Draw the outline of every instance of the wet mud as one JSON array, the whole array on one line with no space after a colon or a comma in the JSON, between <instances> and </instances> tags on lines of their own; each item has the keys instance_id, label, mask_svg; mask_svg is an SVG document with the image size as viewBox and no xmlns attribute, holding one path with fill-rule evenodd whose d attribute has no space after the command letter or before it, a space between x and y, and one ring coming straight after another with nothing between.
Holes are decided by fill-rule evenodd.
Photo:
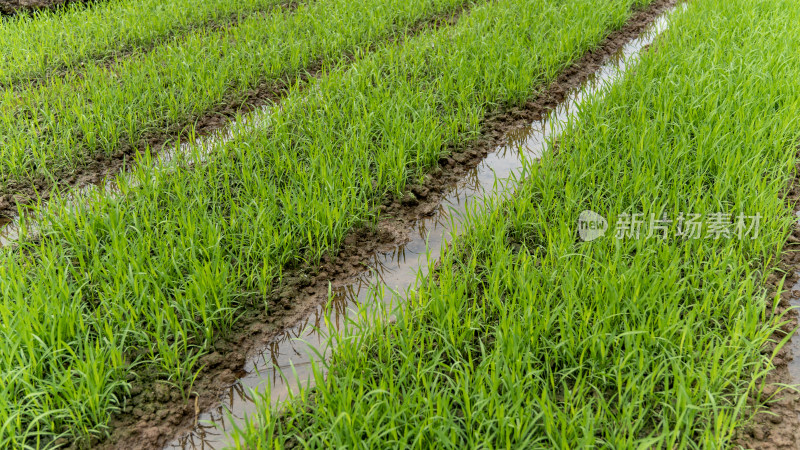
<instances>
[{"instance_id":1,"label":"wet mud","mask_svg":"<svg viewBox=\"0 0 800 450\"><path fill-rule=\"evenodd\" d=\"M355 230L347 236L339 253L324 258L320 266L289 270L281 285L276 286L269 301L269 313L251 312L239 322L237 331L216 343L211 353L199 361L205 367L194 386L192 396L185 402L176 391L153 379L133 380L133 392L111 424L112 437L95 445L100 448L220 448L227 443L228 410L235 420L255 408L248 390L268 384L273 386L273 401L280 399L309 371L308 346L294 338L304 338L312 346L319 343L319 334L310 330L314 326L325 328L324 317L330 315L336 328L347 319L350 308L365 299L376 280L391 288L407 286L416 279L416 269L424 268L429 249L444 244L457 216L477 194L493 184L495 176L518 167L520 150L535 158L544 147L551 114L563 114L557 109L588 82L598 77L608 60L624 56L625 48L663 13L675 5L675 0L657 1L646 10L636 12L627 25L612 34L595 50L584 55L534 98L521 105L506 105L486 115L481 138L448 150L422 185L411 185L402 198L387 198L380 207L381 219L376 226ZM297 371L299 379L281 377L280 372L291 372L291 366ZM327 310L329 288L333 293L333 300ZM640 42L637 50L647 45Z\"/></svg>"},{"instance_id":2,"label":"wet mud","mask_svg":"<svg viewBox=\"0 0 800 450\"><path fill-rule=\"evenodd\" d=\"M320 266L289 270L281 285L276 286L269 301L269 314L250 310L237 324L237 331L216 341L211 352L199 360L204 369L186 400L175 389L150 376L132 380L132 392L110 424L112 436L101 441L65 443L71 448L220 448L225 442L229 409L236 417L253 410L249 389L270 384L276 387L273 401L279 400L297 381L280 377L292 366L301 375L308 372L308 363L293 363L307 356L294 338L308 339L310 326L324 327L323 317L328 313L339 324L348 317L348 307L363 301L376 280L390 287L413 284L417 273L409 268L424 268L429 250L443 242L441 229L450 230L459 211L465 209L470 193L486 187L486 170L479 170L480 165L498 168L498 162L518 159L522 148L535 158L535 147L543 148L548 117L584 84L595 79L606 61L617 56L662 13L675 5L677 0L658 0L644 11L638 11L622 29L611 34L598 49L583 56L534 98L522 105L505 105L486 115L481 138L466 145L450 149L421 185L411 186L403 198L389 198L380 206L381 219L376 227L355 230L347 237L339 253L325 258ZM800 363L793 362L789 345L774 358L776 369L768 374L766 394L774 397L768 409L740 432L735 443L746 448L797 448L800 426L798 397L793 391L776 389L775 383L797 382L800 371ZM224 127L237 111L253 110L278 100L287 90L288 83L267 83L230 102L227 108L200 121L204 135ZM72 187L94 183L121 170L134 154L133 147L126 153L95 163L94 168L67 180ZM800 225L796 225L788 241L781 265L790 276L787 285L800 282ZM782 293L780 314L800 299L800 283ZM777 340L796 327L796 313L788 312L791 322L775 335ZM2 212L14 209L17 201L0 200L0 234L3 226ZM795 180L786 197L795 203L800 197L800 181ZM306 82L320 71L319 65L300 77ZM325 308L330 288L334 294L329 310ZM774 274L770 280L776 290L779 278ZM765 400L751 399L752 405ZM774 347L763 350L769 354Z\"/></svg>"},{"instance_id":3,"label":"wet mud","mask_svg":"<svg viewBox=\"0 0 800 450\"><path fill-rule=\"evenodd\" d=\"M0 0L0 15L10 15L27 13L29 14L37 11L60 8L72 3L81 4L87 4L98 0Z\"/></svg>"},{"instance_id":4,"label":"wet mud","mask_svg":"<svg viewBox=\"0 0 800 450\"><path fill-rule=\"evenodd\" d=\"M18 205L36 204L37 198L46 203L55 188L62 191L76 190L101 183L131 167L140 153L149 152L155 160L160 153L176 148L174 144L213 135L232 123L240 116L278 103L294 86L307 87L309 82L323 73L352 63L356 58L356 53L346 52L334 63L315 60L305 67L276 79L263 80L255 86L241 90L231 91L214 110L179 124L167 124L136 142L122 142L113 154L96 153L78 167L61 169L52 178L33 174L30 180L10 183L0 195L0 218L15 218ZM384 45L397 45L426 31L454 25L462 15L476 4L466 3L452 11L419 20L409 28L407 32L372 44L368 50L373 51Z\"/></svg>"},{"instance_id":5,"label":"wet mud","mask_svg":"<svg viewBox=\"0 0 800 450\"><path fill-rule=\"evenodd\" d=\"M773 356L772 362L775 368L769 371L764 381L764 388L761 395L748 398L748 405L752 407L766 403L766 408L737 433L734 444L741 448L765 450L792 450L800 448L800 392L790 385L800 384L800 358L795 359L800 353L800 336L796 335ZM796 308L800 307L800 163L795 165L796 177L790 181L785 194L786 201L793 206L798 219L787 238L777 272L770 275L767 281L767 300L766 309L769 317L772 313L772 301L776 295L780 295L779 304L774 314L781 316L785 324L772 335L772 343L763 348L763 354L772 355L780 341L791 333L795 333L798 325L798 313ZM800 150L796 156L800 161ZM782 282L783 289L778 292Z\"/></svg>"},{"instance_id":6,"label":"wet mud","mask_svg":"<svg viewBox=\"0 0 800 450\"><path fill-rule=\"evenodd\" d=\"M219 404L220 394L236 389L235 382L244 375L245 355L260 348L288 327L309 316L309 312L327 299L327 284L331 276L340 275L342 279L356 275L364 266L358 262L362 254L347 243L371 241L374 249L384 240L393 240L395 236L363 229L353 232L345 242L347 256L329 258L319 267L288 270L282 283L276 287L268 303L269 314L263 313L263 307L247 311L238 321L236 331L217 340L208 354L202 357L197 364L205 369L194 384L190 398L183 398L177 390L155 376L142 373L131 379L132 391L122 404L120 413L114 414L109 424L110 436L103 438L93 437L89 440L57 442L59 446L66 448L104 448L145 449L162 447L179 430L191 430L196 424L199 413ZM244 112L260 109L278 103L291 86L297 83L305 84L323 72L323 64L315 63L298 76L277 82L266 82L258 88L248 91L225 109L198 121L196 136L212 136L219 133ZM113 191L106 181L125 168L126 156L115 159L102 161L103 170L74 175L70 179L72 186L81 188L98 186L102 189ZM419 21L408 34L386 41L399 43L403 40L430 29L453 25L473 4L467 4L449 13ZM3 204L0 200L0 247L12 245L16 235L13 218L3 217ZM166 149L173 149L163 138L160 145ZM353 61L354 55L346 55L343 60Z\"/></svg>"},{"instance_id":7,"label":"wet mud","mask_svg":"<svg viewBox=\"0 0 800 450\"><path fill-rule=\"evenodd\" d=\"M12 219L0 217L0 248L4 247L9 241L13 239L13 237L8 235L12 231L11 227L13 223Z\"/></svg>"}]
</instances>

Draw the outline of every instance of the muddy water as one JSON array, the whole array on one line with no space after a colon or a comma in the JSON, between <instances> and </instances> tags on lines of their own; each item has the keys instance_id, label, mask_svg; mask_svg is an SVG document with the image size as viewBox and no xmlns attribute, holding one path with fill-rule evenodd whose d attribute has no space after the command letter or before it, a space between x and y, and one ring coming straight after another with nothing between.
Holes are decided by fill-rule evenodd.
<instances>
[{"instance_id":1,"label":"muddy water","mask_svg":"<svg viewBox=\"0 0 800 450\"><path fill-rule=\"evenodd\" d=\"M105 196L112 196L120 194L117 182L111 179L105 179L98 183L86 186L75 190L65 195L66 205L69 209L81 208L94 199L96 195ZM0 217L0 251L13 245L20 237L21 230L20 221L20 216L12 217ZM38 232L39 221L38 216L26 216L27 224L25 234L28 238L35 237ZM49 208L49 204L45 204L42 208L41 216Z\"/></svg>"},{"instance_id":2,"label":"muddy water","mask_svg":"<svg viewBox=\"0 0 800 450\"><path fill-rule=\"evenodd\" d=\"M795 334L787 345L790 347L794 358L788 362L788 368L791 378L791 383L800 383L800 334L796 333ZM800 308L800 295L793 295L790 302L792 307ZM790 288L790 291L800 293L800 280L795 285Z\"/></svg>"},{"instance_id":3,"label":"muddy water","mask_svg":"<svg viewBox=\"0 0 800 450\"><path fill-rule=\"evenodd\" d=\"M188 158L189 164L198 164L206 161L211 153L222 145L238 136L258 128L268 127L273 113L273 106L265 106L247 114L240 116L225 127L218 131L193 141L184 142L177 148L160 152L152 165L159 170L174 170L177 161L181 158ZM116 179L110 178L97 183L85 186L74 190L66 196L66 204L72 208L81 207L91 200L99 191L103 196L120 194ZM0 217L0 250L12 244L19 238L19 216L10 218ZM29 233L37 231L36 218L29 218ZM137 184L135 180L127 178L127 184L133 186ZM121 173L118 177L130 177L125 173Z\"/></svg>"},{"instance_id":4,"label":"muddy water","mask_svg":"<svg viewBox=\"0 0 800 450\"><path fill-rule=\"evenodd\" d=\"M324 336L337 332L348 321L356 320L358 306L367 304L377 296L387 304L398 298L394 293L401 293L413 286L419 272L426 276L431 255L436 256L458 231L463 216L470 206L479 203L490 194L515 188L513 174L522 169L523 161L538 158L570 117L576 113L581 103L602 93L603 87L615 81L638 60L638 54L666 27L670 11L661 16L651 27L613 56L579 89L574 90L548 117L507 135L505 145L489 155L479 165L457 184L441 203L433 216L418 221L414 226L410 241L398 246L393 251L372 255L368 269L350 284L333 292L328 310L321 306L311 315L276 338L256 356L248 360L245 369L246 374L231 387L219 407L197 417L198 426L191 432L170 443L167 448L198 449L221 448L231 443L229 435L235 423L242 423L245 416L256 412L256 407L250 395L251 389L270 390L272 404L276 405L301 385L309 387L313 359L320 359L313 349L319 349L324 357L330 354L330 349L322 350L327 342Z\"/></svg>"},{"instance_id":5,"label":"muddy water","mask_svg":"<svg viewBox=\"0 0 800 450\"><path fill-rule=\"evenodd\" d=\"M8 234L12 229L11 227L12 219L7 219L4 217L0 217L0 248L6 245L10 239L14 238Z\"/></svg>"},{"instance_id":6,"label":"muddy water","mask_svg":"<svg viewBox=\"0 0 800 450\"><path fill-rule=\"evenodd\" d=\"M792 383L800 383L800 333L795 333L790 342L786 344L790 349L794 357L788 363L788 369ZM800 280L788 289L793 293L790 303L792 307L800 308ZM799 224L800 224L800 211L795 213ZM796 274L800 277L800 271Z\"/></svg>"},{"instance_id":7,"label":"muddy water","mask_svg":"<svg viewBox=\"0 0 800 450\"><path fill-rule=\"evenodd\" d=\"M0 248L7 246L11 242L16 239L16 230L13 219L0 217Z\"/></svg>"}]
</instances>

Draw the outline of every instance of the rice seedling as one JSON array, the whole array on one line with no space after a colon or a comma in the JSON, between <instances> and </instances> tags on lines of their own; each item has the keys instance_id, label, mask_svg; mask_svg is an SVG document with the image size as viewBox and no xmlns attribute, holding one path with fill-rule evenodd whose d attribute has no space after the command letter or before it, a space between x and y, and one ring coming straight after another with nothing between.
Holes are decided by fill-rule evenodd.
<instances>
[{"instance_id":1,"label":"rice seedling","mask_svg":"<svg viewBox=\"0 0 800 450\"><path fill-rule=\"evenodd\" d=\"M794 175L800 126L800 57L797 53L800 5L787 0L694 0L621 83L609 87L604 96L585 105L542 160L528 164L513 198L495 198L468 214L464 233L443 254L433 277L419 279L416 289L405 293L406 305L392 311L397 322L389 325L382 314L330 339L336 349L325 379L316 371L316 389L302 391L279 412L270 408L266 392L260 411L235 436L242 448L322 447L505 448L727 448L752 412L747 397L757 394L772 355L761 353L783 319L774 313L779 298L767 297L765 286L795 218L781 193ZM590 241L580 239L579 218L588 209L608 219L607 234ZM694 228L688 214L700 214L700 229ZM636 234L632 217L644 219ZM743 231L737 217L748 220Z\"/></svg>"},{"instance_id":2,"label":"rice seedling","mask_svg":"<svg viewBox=\"0 0 800 450\"><path fill-rule=\"evenodd\" d=\"M194 28L225 22L235 18L240 18L258 11L268 10L284 3L279 0L147 0L124 1L113 0L93 3L88 6L77 3L70 4L63 10L37 12L31 15L20 15L0 21L0 49L6 49L0 53L0 86L8 86L46 78L52 71L72 69L94 60L113 60L123 53L150 46L181 35Z\"/></svg>"},{"instance_id":3,"label":"rice seedling","mask_svg":"<svg viewBox=\"0 0 800 450\"><path fill-rule=\"evenodd\" d=\"M18 90L6 89L0 107L2 146L0 150L0 193L11 193L34 183L57 184L62 176L86 165L97 155L112 155L147 146L149 138L191 135L194 122L219 110L248 103L247 93L265 83L278 83L282 78L292 85L294 78L317 65L329 66L348 61L352 55L364 52L382 41L401 38L421 20L449 13L468 0L370 0L355 3L343 0L323 0L299 7L294 12L276 10L272 15L247 17L235 26L222 30L201 29L184 37L177 45L166 43L149 53L127 58L110 68L100 65L86 67L79 73L70 73L42 84Z\"/></svg>"},{"instance_id":4,"label":"rice seedling","mask_svg":"<svg viewBox=\"0 0 800 450\"><path fill-rule=\"evenodd\" d=\"M108 415L118 408L131 376L157 377L188 386L197 374L191 359L235 326L237 314L245 308L263 308L285 268L314 263L324 254L337 248L346 232L373 220L375 202L388 193L402 193L407 180L420 178L451 145L475 137L485 112L501 102L524 102L570 62L594 46L630 16L633 0L501 0L475 6L453 26L424 31L398 45L384 45L350 65L327 70L306 89L293 88L264 128L254 128L204 156L198 151L179 157L174 171L149 168L147 156L129 178L120 180L118 197L97 193L78 209L56 195L47 209L33 208L32 215L41 217L36 238L28 238L25 216L18 248L0 252L0 311L6 349L0 368L7 400L0 405L0 443L13 446L32 445L37 436L46 441L62 434L75 435L102 434ZM424 16L422 10L384 1L342 7L351 21L338 43L370 33L367 19L353 12L369 4L372 17L383 17L389 7L408 18ZM332 36L313 24L339 16L319 11L307 25L325 36ZM191 67L193 92L203 86L202 70ZM218 65L214 68L221 79L235 68ZM342 51L333 42L325 41L324 51ZM310 58L292 49L282 55ZM144 77L141 82L152 89L157 83ZM135 96L120 103L135 105Z\"/></svg>"}]
</instances>

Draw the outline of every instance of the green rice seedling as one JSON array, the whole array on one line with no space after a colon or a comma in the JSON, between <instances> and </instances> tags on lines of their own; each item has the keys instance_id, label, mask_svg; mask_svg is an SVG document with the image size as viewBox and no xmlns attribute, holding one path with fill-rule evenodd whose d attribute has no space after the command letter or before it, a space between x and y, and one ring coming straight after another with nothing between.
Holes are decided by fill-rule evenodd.
<instances>
[{"instance_id":1,"label":"green rice seedling","mask_svg":"<svg viewBox=\"0 0 800 450\"><path fill-rule=\"evenodd\" d=\"M278 85L283 80L290 82L318 64L330 66L349 61L350 55L358 55L381 41L400 39L422 20L446 14L469 2L465 0L370 0L355 3L343 0L324 0L301 5L294 11L275 10L272 15L247 17L234 26L220 30L199 29L176 42L167 42L145 54L136 54L108 68L103 64L88 65L79 72L71 72L38 85L17 89L7 88L0 103L3 144L0 150L0 192L10 193L34 180L52 182L84 165L99 155L113 155L132 147L144 148L149 136L176 137L191 133L195 120L218 111L220 105L248 103L247 92L266 82Z\"/></svg>"},{"instance_id":2,"label":"green rice seedling","mask_svg":"<svg viewBox=\"0 0 800 450\"><path fill-rule=\"evenodd\" d=\"M22 84L36 80L40 81L54 72L78 67L94 60L113 61L121 54L152 46L179 36L195 28L214 25L222 25L234 19L240 19L257 12L269 10L284 3L278 0L158 0L146 0L124 1L113 0L104 2L94 2L87 7L78 3L74 3L59 11L43 11L30 15L20 15L0 21L0 48L5 49L0 55L0 86Z\"/></svg>"},{"instance_id":3,"label":"green rice seedling","mask_svg":"<svg viewBox=\"0 0 800 450\"><path fill-rule=\"evenodd\" d=\"M753 412L746 400L757 392L771 363L762 350L784 318L775 313L779 299L767 297L765 284L775 268L786 237L796 220L782 193L794 173L800 130L800 57L797 53L800 5L787 0L694 0L627 77L584 106L559 137L559 149L526 166L520 186L510 199L493 198L467 216L464 233L442 255L434 277L420 278L415 289L407 293L405 307L394 310L396 324L388 324L379 316L336 338L336 351L314 390L301 392L278 413L262 400L261 411L233 437L242 448L302 447L527 448L727 448ZM720 212L731 215L718 222L705 222L699 238L681 235L678 220L662 226L666 235L616 235L625 229L624 214L675 218L691 213L713 218ZM606 235L590 242L579 239L578 218L585 209L603 214L611 225ZM714 235L711 223L735 229L737 215L761 216L757 233Z\"/></svg>"},{"instance_id":4,"label":"green rice seedling","mask_svg":"<svg viewBox=\"0 0 800 450\"><path fill-rule=\"evenodd\" d=\"M423 31L397 45L382 44L369 53L361 52L354 63L327 69L305 89L295 86L271 114L268 126L250 128L205 155L198 146L165 169L141 165L119 181L116 196L93 190L79 208L57 195L46 208L32 207L29 213L39 221L32 236L24 217L18 247L0 252L0 314L6 349L0 370L18 377L3 377L10 401L0 404L1 423L0 436L10 445L30 445L35 436L102 434L108 415L117 410L128 376L154 373L188 388L198 368L190 363L199 352L209 351L218 337L234 329L236 316L246 308L264 308L285 269L315 264L321 256L335 250L348 232L375 219L375 204L388 193L401 194L408 179L419 180L450 147L476 136L483 115L498 104L527 100L578 56L591 49L631 15L632 0L499 0L474 6L456 25ZM92 385L104 387L77 395L54 381L68 375L78 387L89 382L73 369L79 360L94 365ZM72 413L79 402L94 405L90 415ZM345 22L352 32L374 36L357 22ZM401 8L411 24L426 13ZM370 13L377 15L396 2L384 2ZM87 358L87 341L101 357ZM51 411L61 411L54 419L44 420ZM134 96L119 103L133 105ZM314 20L337 16L318 14ZM152 88L157 82L141 81Z\"/></svg>"}]
</instances>

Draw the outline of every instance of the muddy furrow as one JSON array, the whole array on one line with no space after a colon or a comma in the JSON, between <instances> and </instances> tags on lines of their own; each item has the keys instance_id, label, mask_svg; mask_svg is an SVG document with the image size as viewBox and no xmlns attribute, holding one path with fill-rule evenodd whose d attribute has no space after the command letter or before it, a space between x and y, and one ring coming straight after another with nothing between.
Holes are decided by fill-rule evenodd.
<instances>
[{"instance_id":1,"label":"muddy furrow","mask_svg":"<svg viewBox=\"0 0 800 450\"><path fill-rule=\"evenodd\" d=\"M179 431L187 432L197 425L196 418L200 413L218 404L219 395L246 372L242 371L247 351L263 345L264 340L251 340L256 337L267 335L271 337L302 318L306 310L291 310L294 297L285 303L278 294L269 304L269 317L261 310L246 311L237 324L237 330L213 344L215 352L200 359L198 365L206 368L191 388L196 394L186 402L175 389L162 380L153 378L148 374L137 374L140 378L132 379L132 398L126 402L122 412L112 417L109 426L111 435L103 440L95 439L88 444L93 448L151 448L163 446ZM210 115L198 122L196 136L207 137L207 141L201 138L197 140L211 153L215 144L231 137L230 127L248 124L231 123L231 119L246 111L255 111L253 115L243 117L243 122L261 123L268 106L279 104L284 95L295 85L306 86L327 68L318 62L306 68L304 72L296 77L277 81L264 82L259 88L247 92L244 99L238 98L215 116ZM421 20L411 27L411 31L402 36L375 43L369 48L370 53L385 45L400 45L406 40L426 31L452 26L473 7L485 2L469 2L446 14L441 14ZM106 166L102 176L97 171L98 182L84 183L113 193L115 188L104 181L124 168L124 161L120 160L118 166ZM356 54L347 54L344 60L348 64L356 60ZM295 272L306 280L310 280L307 269ZM165 139L160 146L165 150L174 150ZM169 161L172 155L165 151L163 160ZM0 222L0 248L2 245L2 222ZM74 195L75 201L79 203L80 195ZM245 339L250 340L249 344L242 343Z\"/></svg>"},{"instance_id":2,"label":"muddy furrow","mask_svg":"<svg viewBox=\"0 0 800 450\"><path fill-rule=\"evenodd\" d=\"M800 385L800 359L793 358L800 353L800 336L794 335L790 341L776 352L777 344L789 334L796 332L798 324L798 314L796 308L800 307L800 162L795 167L795 178L789 182L785 195L786 202L792 205L798 218L787 237L778 267L785 277L776 272L770 275L767 281L766 311L768 316L777 315L786 323L771 336L772 343L763 349L763 354L772 356L772 362L775 368L769 371L764 380L764 389L760 396L748 398L748 407L766 403L766 408L754 417L752 421L740 430L734 443L743 448L771 450L787 450L800 448L800 392L786 385ZM773 301L779 293L780 299L777 308L773 313ZM797 155L800 161L800 150Z\"/></svg>"},{"instance_id":3,"label":"muddy furrow","mask_svg":"<svg viewBox=\"0 0 800 450\"><path fill-rule=\"evenodd\" d=\"M88 186L101 184L131 166L139 154L147 149L156 157L164 151L173 149L176 142L184 142L191 139L200 139L214 135L229 126L235 118L278 103L294 87L298 86L302 89L325 71L349 65L357 58L373 52L386 45L397 45L424 32L455 24L460 16L476 5L486 1L465 2L450 12L437 14L420 20L410 26L406 33L377 41L361 52L346 52L334 66L319 59L296 71L279 78L262 80L258 85L250 89L232 92L213 110L193 118L185 123L163 128L145 136L137 142L122 142L113 155L95 154L80 167L62 170L54 180L43 177L36 178L30 182L11 184L6 190L15 194L0 195L0 218L16 218L18 206L36 203L38 199L46 203L55 188L64 191L75 191Z\"/></svg>"},{"instance_id":4,"label":"muddy furrow","mask_svg":"<svg viewBox=\"0 0 800 450\"><path fill-rule=\"evenodd\" d=\"M150 41L139 45L132 43L110 51L85 58L78 59L67 65L63 65L47 69L44 73L25 75L12 83L0 84L0 89L13 89L17 91L42 85L56 78L63 78L69 75L74 75L81 79L86 66L93 65L102 68L112 70L122 61L135 55L144 55L153 51L160 46L171 41L179 41L182 36L203 29L213 32L232 28L250 18L279 11L291 12L297 9L300 5L310 3L315 0L287 0L267 7L250 11L232 13L226 17L209 19L171 30L167 34L157 37Z\"/></svg>"},{"instance_id":5,"label":"muddy furrow","mask_svg":"<svg viewBox=\"0 0 800 450\"><path fill-rule=\"evenodd\" d=\"M72 3L79 4L90 4L99 0L0 0L0 15L30 14L36 11L46 10L60 8Z\"/></svg>"},{"instance_id":6,"label":"muddy furrow","mask_svg":"<svg viewBox=\"0 0 800 450\"><path fill-rule=\"evenodd\" d=\"M180 143L179 152L190 152L193 144L202 147L203 157L208 158L215 150L216 146L235 137L239 129L261 125L271 113L270 107L279 107L280 103L293 87L301 91L326 71L348 66L357 59L356 53L347 53L335 67L326 66L320 61L316 61L299 70L297 74L279 79L264 80L257 88L231 94L216 111L205 114L193 123L194 129L187 127L164 130L136 146L126 145L110 158L100 153L83 167L73 170L55 186L47 180L33 188L29 186L15 188L19 194L0 196L0 249L12 245L18 238L19 225L18 206L33 202L39 197L45 207L54 187L65 191L70 204L80 205L90 190L101 189L110 194L116 194L115 177L124 173L143 149L149 149L155 162L159 167L168 165L176 156L176 141ZM482 1L465 3L451 11L420 20L403 35L373 43L365 52L368 54L388 45L397 45L426 31L454 25L463 14ZM28 217L28 222L36 224L36 217ZM363 50L358 57L366 56Z\"/></svg>"},{"instance_id":7,"label":"muddy furrow","mask_svg":"<svg viewBox=\"0 0 800 450\"><path fill-rule=\"evenodd\" d=\"M599 91L604 84L620 76L628 61L649 45L653 37L642 38L658 20L666 21L665 13L676 5L677 0L657 0L646 9L636 11L624 27L612 33L594 50L584 55L561 73L553 83L543 87L536 96L521 106L502 106L484 117L481 138L448 150L437 168L419 185L413 185L403 198L387 198L381 207L381 219L374 229L363 228L350 232L337 255L323 258L320 267L307 267L286 273L283 284L273 291L268 308L271 314L253 313L242 320L240 331L215 347L215 352L200 359L205 368L193 388L197 394L185 403L165 387L137 390L125 410L131 414L120 417L129 436L116 444L136 442L143 436L171 435L176 437L167 448L222 448L232 427L256 407L249 395L250 389L272 386L272 402L281 400L310 374L309 348L323 343L319 331L326 332L325 316L329 315L336 329L349 319L349 309L366 301L376 284L401 291L415 281L417 271L427 268L427 256L446 243L458 214L492 188L496 176L502 178L521 166L521 152L535 159L545 148L551 123L564 121L587 95ZM188 421L175 420L181 414L190 416ZM330 291L334 298L328 303Z\"/></svg>"}]
</instances>

